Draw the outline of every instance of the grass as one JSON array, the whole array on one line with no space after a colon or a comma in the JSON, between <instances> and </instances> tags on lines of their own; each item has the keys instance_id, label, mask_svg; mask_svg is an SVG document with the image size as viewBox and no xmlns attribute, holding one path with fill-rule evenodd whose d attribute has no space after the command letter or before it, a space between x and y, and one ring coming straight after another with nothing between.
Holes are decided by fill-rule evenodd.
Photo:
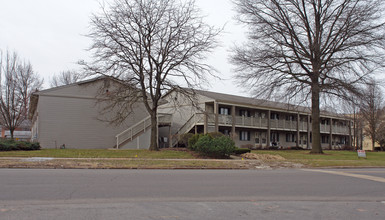
<instances>
[{"instance_id":1,"label":"grass","mask_svg":"<svg viewBox=\"0 0 385 220\"><path fill-rule=\"evenodd\" d=\"M160 151L138 150L118 150L96 149L42 149L44 150L30 151L10 151L0 152L0 157L42 157L65 158L134 158L157 159L192 159L194 158L189 152L185 151L162 150Z\"/></svg>"},{"instance_id":2,"label":"grass","mask_svg":"<svg viewBox=\"0 0 385 220\"><path fill-rule=\"evenodd\" d=\"M243 169L235 163L228 162L222 161L206 161L198 160L200 161L188 160L175 160L171 161L161 160L129 159L109 160L87 159L70 159L66 160L58 159L53 160L38 162L30 162L15 160L0 160L0 168L61 168L68 169L75 168L98 169L219 169Z\"/></svg>"},{"instance_id":3,"label":"grass","mask_svg":"<svg viewBox=\"0 0 385 220\"><path fill-rule=\"evenodd\" d=\"M303 164L310 167L385 167L385 152L366 152L367 158L358 158L357 152L353 151L324 151L324 154L310 154L309 151L284 150L270 151L261 151L252 151L253 153L260 154L264 154L279 155L283 157L288 161Z\"/></svg>"},{"instance_id":4,"label":"grass","mask_svg":"<svg viewBox=\"0 0 385 220\"><path fill-rule=\"evenodd\" d=\"M186 160L166 161L160 159L192 159L196 158L187 151L165 150L158 151L138 150L117 150L95 149L45 149L36 151L22 151L0 152L0 159L3 157L41 157L64 158L78 158L75 160L68 159L71 161L71 165L66 164L65 160L56 160L55 164L47 166L58 167L64 164L64 167L71 167L75 164L80 167L84 166L92 168L181 168L232 168L237 167L232 161L212 161L196 160L198 161ZM287 160L283 162L290 162L303 164L308 167L385 167L385 152L367 152L367 159L357 157L357 153L353 151L326 151L321 155L309 154L309 151L283 150L268 151L266 150L258 150L251 153L262 154L279 155ZM13 162L4 159L3 163L1 167L12 167ZM99 158L121 158L114 160L96 160ZM24 162L16 161L18 167L23 166ZM31 167L31 162L24 163ZM93 160L87 160L82 158L93 158ZM36 166L43 165L40 163L36 163Z\"/></svg>"}]
</instances>

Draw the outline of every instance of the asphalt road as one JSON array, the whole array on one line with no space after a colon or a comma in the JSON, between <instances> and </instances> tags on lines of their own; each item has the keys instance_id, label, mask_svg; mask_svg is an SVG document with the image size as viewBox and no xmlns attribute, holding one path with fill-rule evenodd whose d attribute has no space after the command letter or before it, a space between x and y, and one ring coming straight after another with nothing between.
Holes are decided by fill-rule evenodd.
<instances>
[{"instance_id":1,"label":"asphalt road","mask_svg":"<svg viewBox=\"0 0 385 220\"><path fill-rule=\"evenodd\" d=\"M0 169L0 220L45 219L160 219L345 219L385 219L385 169L303 170L288 169L276 170L72 170Z\"/></svg>"}]
</instances>

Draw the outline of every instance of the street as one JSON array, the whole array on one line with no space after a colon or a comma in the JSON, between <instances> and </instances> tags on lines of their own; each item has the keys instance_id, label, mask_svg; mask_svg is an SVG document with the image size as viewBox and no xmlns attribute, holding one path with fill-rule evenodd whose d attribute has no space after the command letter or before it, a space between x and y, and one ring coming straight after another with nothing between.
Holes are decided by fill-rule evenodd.
<instances>
[{"instance_id":1,"label":"street","mask_svg":"<svg viewBox=\"0 0 385 220\"><path fill-rule=\"evenodd\" d=\"M385 219L385 169L289 169L267 170L76 170L54 169L0 169L0 219L12 220L29 219L188 219L376 219Z\"/></svg>"}]
</instances>

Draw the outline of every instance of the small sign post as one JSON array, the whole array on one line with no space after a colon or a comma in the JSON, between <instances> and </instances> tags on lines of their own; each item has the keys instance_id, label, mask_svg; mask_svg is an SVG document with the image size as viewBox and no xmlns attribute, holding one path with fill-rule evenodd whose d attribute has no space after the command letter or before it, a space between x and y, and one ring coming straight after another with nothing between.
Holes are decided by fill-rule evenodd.
<instances>
[{"instance_id":1,"label":"small sign post","mask_svg":"<svg viewBox=\"0 0 385 220\"><path fill-rule=\"evenodd\" d=\"M359 159L361 157L366 158L366 154L365 150L357 150L358 156Z\"/></svg>"}]
</instances>

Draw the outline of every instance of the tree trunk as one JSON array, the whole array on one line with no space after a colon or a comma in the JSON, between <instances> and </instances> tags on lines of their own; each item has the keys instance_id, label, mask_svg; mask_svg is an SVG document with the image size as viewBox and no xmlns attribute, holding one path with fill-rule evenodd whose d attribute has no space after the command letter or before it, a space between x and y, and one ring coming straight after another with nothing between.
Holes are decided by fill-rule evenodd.
<instances>
[{"instance_id":1,"label":"tree trunk","mask_svg":"<svg viewBox=\"0 0 385 220\"><path fill-rule=\"evenodd\" d=\"M14 129L10 129L11 140L14 140Z\"/></svg>"},{"instance_id":2,"label":"tree trunk","mask_svg":"<svg viewBox=\"0 0 385 220\"><path fill-rule=\"evenodd\" d=\"M158 124L157 117L157 113L156 111L151 114L151 133L150 142L150 146L149 150L153 151L157 151L159 150L158 143Z\"/></svg>"},{"instance_id":3,"label":"tree trunk","mask_svg":"<svg viewBox=\"0 0 385 220\"><path fill-rule=\"evenodd\" d=\"M319 97L320 89L318 84L313 84L311 90L312 88L312 108L311 106L312 112L312 148L311 153L316 154L321 154L323 153L321 145L320 123L320 109L319 104L320 106Z\"/></svg>"}]
</instances>

